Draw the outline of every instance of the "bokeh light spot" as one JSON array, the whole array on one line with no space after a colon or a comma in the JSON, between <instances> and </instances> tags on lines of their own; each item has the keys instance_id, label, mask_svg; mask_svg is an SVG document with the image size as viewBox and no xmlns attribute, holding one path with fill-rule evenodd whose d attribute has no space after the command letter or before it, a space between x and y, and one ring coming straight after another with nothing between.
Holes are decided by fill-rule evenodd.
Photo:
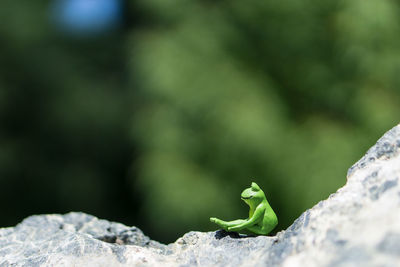
<instances>
[{"instance_id":1,"label":"bokeh light spot","mask_svg":"<svg viewBox=\"0 0 400 267\"><path fill-rule=\"evenodd\" d=\"M115 29L121 22L122 13L121 2L118 0L55 0L51 9L51 16L58 29L64 32L80 35L83 34L96 34L106 32Z\"/></svg>"}]
</instances>

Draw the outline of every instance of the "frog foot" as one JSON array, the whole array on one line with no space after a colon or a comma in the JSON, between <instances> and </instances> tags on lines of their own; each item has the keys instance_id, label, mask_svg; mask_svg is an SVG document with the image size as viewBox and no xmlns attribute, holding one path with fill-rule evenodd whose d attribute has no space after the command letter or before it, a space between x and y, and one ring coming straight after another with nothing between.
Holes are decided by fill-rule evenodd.
<instances>
[{"instance_id":1,"label":"frog foot","mask_svg":"<svg viewBox=\"0 0 400 267\"><path fill-rule=\"evenodd\" d=\"M227 230L228 226L227 226L225 221L219 219L214 217L212 217L211 216L210 221L216 224L222 228L222 229Z\"/></svg>"}]
</instances>

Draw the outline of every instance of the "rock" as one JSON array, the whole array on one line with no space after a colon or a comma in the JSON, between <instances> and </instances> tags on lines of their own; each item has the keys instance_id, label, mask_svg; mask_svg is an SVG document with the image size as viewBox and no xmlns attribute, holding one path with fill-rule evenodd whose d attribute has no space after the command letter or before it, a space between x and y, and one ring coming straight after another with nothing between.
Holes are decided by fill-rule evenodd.
<instances>
[{"instance_id":1,"label":"rock","mask_svg":"<svg viewBox=\"0 0 400 267\"><path fill-rule=\"evenodd\" d=\"M26 219L14 228L6 228L0 229L0 266L58 266L62 265L71 266L75 264L79 266L118 266L135 262L146 261L145 254L149 263L157 259L157 255L152 255L153 251L156 254L167 246L151 240L143 234L141 230L135 227L130 227L117 223L100 220L93 216L82 213L69 213L65 215L52 215L32 216ZM130 257L131 253L135 256Z\"/></svg>"},{"instance_id":2,"label":"rock","mask_svg":"<svg viewBox=\"0 0 400 267\"><path fill-rule=\"evenodd\" d=\"M83 213L71 213L64 215L45 215L29 217L15 227L0 229L0 267L11 266L152 266L156 265L169 266L346 266L400 266L400 126L396 126L382 137L366 154L362 159L349 169L346 185L328 198L302 214L287 230L279 232L276 236L265 236L249 237L223 231L211 232L189 232L172 244L164 245L151 240L135 227L128 227L118 223L108 222Z\"/></svg>"}]
</instances>

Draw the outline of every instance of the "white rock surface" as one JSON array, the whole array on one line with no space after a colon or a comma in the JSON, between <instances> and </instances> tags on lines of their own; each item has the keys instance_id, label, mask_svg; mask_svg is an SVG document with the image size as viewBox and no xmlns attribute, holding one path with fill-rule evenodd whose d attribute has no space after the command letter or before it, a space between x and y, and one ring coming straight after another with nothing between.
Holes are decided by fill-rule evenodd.
<instances>
[{"instance_id":1,"label":"white rock surface","mask_svg":"<svg viewBox=\"0 0 400 267\"><path fill-rule=\"evenodd\" d=\"M0 229L0 267L13 266L240 266L400 266L400 125L387 132L368 153L348 171L347 184L328 198L302 214L287 230L280 232L275 236L245 237L222 231L204 233L191 231L171 245L163 245L149 239L138 228L110 222L81 213L71 213L64 215L46 215L29 217L16 227Z\"/></svg>"}]
</instances>

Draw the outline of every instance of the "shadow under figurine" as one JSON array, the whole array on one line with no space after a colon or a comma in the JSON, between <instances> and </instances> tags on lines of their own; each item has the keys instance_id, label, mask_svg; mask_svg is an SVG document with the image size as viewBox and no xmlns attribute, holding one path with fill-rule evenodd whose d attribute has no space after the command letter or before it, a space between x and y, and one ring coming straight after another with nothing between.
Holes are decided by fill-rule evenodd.
<instances>
[{"instance_id":1,"label":"shadow under figurine","mask_svg":"<svg viewBox=\"0 0 400 267\"><path fill-rule=\"evenodd\" d=\"M241 199L248 204L250 208L249 213L249 219L240 219L232 221L224 221L213 217L209 220L218 225L226 231L241 232L246 230L259 235L266 235L272 231L276 226L278 224L278 220L276 215L270 206L268 202L264 193L257 184L253 182L251 185L251 187L244 190L241 195Z\"/></svg>"}]
</instances>

